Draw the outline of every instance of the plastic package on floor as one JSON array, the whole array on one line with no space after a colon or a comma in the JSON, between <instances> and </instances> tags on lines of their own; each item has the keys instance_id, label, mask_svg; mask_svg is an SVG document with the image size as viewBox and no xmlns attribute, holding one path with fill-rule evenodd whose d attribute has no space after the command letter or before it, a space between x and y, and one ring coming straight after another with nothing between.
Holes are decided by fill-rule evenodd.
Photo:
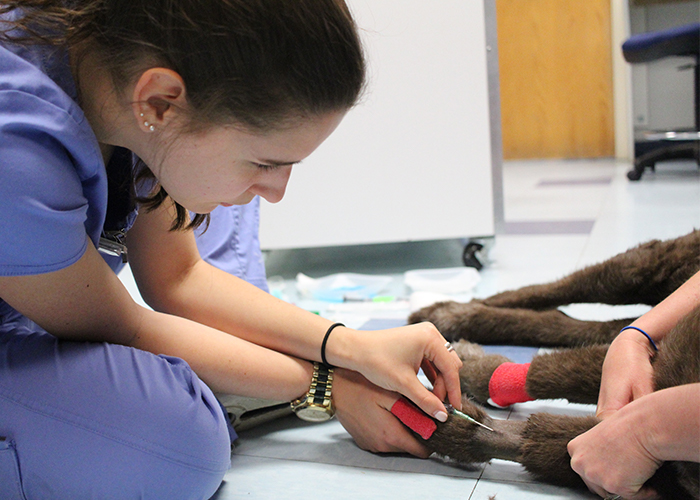
<instances>
[{"instance_id":1,"label":"plastic package on floor","mask_svg":"<svg viewBox=\"0 0 700 500\"><path fill-rule=\"evenodd\" d=\"M392 280L391 276L369 275L353 273L340 273L318 278L312 278L300 273L296 276L297 287L301 295L318 300L329 302L342 302L346 301L371 299L387 287Z\"/></svg>"}]
</instances>

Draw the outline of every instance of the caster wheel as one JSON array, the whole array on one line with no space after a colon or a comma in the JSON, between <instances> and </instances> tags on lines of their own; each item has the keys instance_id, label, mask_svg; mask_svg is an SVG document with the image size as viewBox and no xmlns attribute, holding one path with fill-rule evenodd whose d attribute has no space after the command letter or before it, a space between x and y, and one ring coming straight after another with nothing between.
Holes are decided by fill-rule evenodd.
<instances>
[{"instance_id":1,"label":"caster wheel","mask_svg":"<svg viewBox=\"0 0 700 500\"><path fill-rule=\"evenodd\" d=\"M635 169L636 170L630 170L627 174L628 179L632 181L636 181L640 180L642 176L642 172Z\"/></svg>"},{"instance_id":2,"label":"caster wheel","mask_svg":"<svg viewBox=\"0 0 700 500\"><path fill-rule=\"evenodd\" d=\"M462 255L462 259L465 266L474 268L480 271L483 267L483 265L479 259L478 253L483 249L483 245L475 242L469 242L465 247Z\"/></svg>"}]
</instances>

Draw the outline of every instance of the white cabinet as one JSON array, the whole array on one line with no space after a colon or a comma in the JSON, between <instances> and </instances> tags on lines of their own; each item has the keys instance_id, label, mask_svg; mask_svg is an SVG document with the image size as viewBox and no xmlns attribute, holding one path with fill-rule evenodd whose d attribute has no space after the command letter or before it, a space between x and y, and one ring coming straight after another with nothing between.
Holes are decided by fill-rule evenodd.
<instances>
[{"instance_id":1,"label":"white cabinet","mask_svg":"<svg viewBox=\"0 0 700 500\"><path fill-rule=\"evenodd\" d=\"M275 206L263 201L260 235L263 250L493 236L502 196L500 182L500 152L492 152L492 124L497 129L500 122L496 82L492 76L490 96L487 59L495 56L495 46L487 47L485 4L479 0L349 0L349 4L361 29L369 64L369 86L361 103L349 113L334 134L302 164L294 167L285 198Z\"/></svg>"}]
</instances>

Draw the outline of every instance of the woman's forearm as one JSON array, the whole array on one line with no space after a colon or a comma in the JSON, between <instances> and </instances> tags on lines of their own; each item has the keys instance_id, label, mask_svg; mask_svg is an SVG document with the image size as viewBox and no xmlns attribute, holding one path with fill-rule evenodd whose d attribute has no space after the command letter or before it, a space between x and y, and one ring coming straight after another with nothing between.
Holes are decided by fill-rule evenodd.
<instances>
[{"instance_id":1,"label":"woman's forearm","mask_svg":"<svg viewBox=\"0 0 700 500\"><path fill-rule=\"evenodd\" d=\"M648 394L637 399L614 412L591 429L572 440L567 446L571 459L571 466L583 479L589 488L602 496L609 496L613 492L627 499L635 496L647 481L665 461L683 461L700 462L700 383L673 387Z\"/></svg>"},{"instance_id":2,"label":"woman's forearm","mask_svg":"<svg viewBox=\"0 0 700 500\"><path fill-rule=\"evenodd\" d=\"M640 328L645 331L656 341L662 340L679 321L693 310L700 302L700 271L693 276L674 292L648 312L633 322L632 324Z\"/></svg>"},{"instance_id":3,"label":"woman's forearm","mask_svg":"<svg viewBox=\"0 0 700 500\"><path fill-rule=\"evenodd\" d=\"M320 352L323 338L331 322L321 317L278 299L239 279L202 261L188 275L185 280L170 292L165 307L169 313L182 316L266 348L304 359L320 361ZM352 354L339 339L348 333L337 329L328 343L327 350L328 359L349 368L347 360Z\"/></svg>"},{"instance_id":4,"label":"woman's forearm","mask_svg":"<svg viewBox=\"0 0 700 500\"><path fill-rule=\"evenodd\" d=\"M630 404L633 410L643 411L644 417L639 420L648 430L647 447L650 453L660 461L685 461L700 462L700 383L694 383L661 390L648 395ZM638 405L644 408L634 408Z\"/></svg>"},{"instance_id":5,"label":"woman's forearm","mask_svg":"<svg viewBox=\"0 0 700 500\"><path fill-rule=\"evenodd\" d=\"M138 334L130 346L157 354L166 354L184 359L205 383L216 392L228 393L274 400L292 400L307 392L312 374L312 366L308 362L270 350L209 327L178 317L144 309Z\"/></svg>"}]
</instances>

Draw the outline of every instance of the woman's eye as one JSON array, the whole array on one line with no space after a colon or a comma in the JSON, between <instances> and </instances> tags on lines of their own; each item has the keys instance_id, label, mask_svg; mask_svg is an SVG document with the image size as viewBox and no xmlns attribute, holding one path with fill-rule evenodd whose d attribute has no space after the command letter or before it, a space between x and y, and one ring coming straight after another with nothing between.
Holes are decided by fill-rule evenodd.
<instances>
[{"instance_id":1,"label":"woman's eye","mask_svg":"<svg viewBox=\"0 0 700 500\"><path fill-rule=\"evenodd\" d=\"M274 170L276 167L277 169L276 165L263 164L259 163L254 163L254 164L258 169L265 170Z\"/></svg>"}]
</instances>

